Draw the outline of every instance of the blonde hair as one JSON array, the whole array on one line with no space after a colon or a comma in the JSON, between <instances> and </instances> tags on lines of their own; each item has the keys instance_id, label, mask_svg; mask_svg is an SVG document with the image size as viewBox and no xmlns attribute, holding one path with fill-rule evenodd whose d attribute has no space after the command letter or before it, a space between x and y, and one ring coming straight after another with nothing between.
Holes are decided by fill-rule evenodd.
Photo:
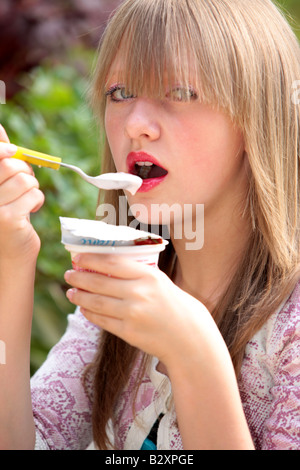
<instances>
[{"instance_id":1,"label":"blonde hair","mask_svg":"<svg viewBox=\"0 0 300 470\"><path fill-rule=\"evenodd\" d=\"M188 86L192 76L199 86L202 102L223 109L242 130L250 167L249 194L245 211L251 217L253 230L251 234L248 249L226 293L213 314L229 348L238 375L247 342L279 305L297 281L299 266L299 107L292 102L293 81L300 79L300 53L299 44L289 24L271 0L128 0L122 3L111 19L100 44L98 60L94 76L91 99L93 107L102 124L105 110L105 93L113 62L117 55L123 59L119 80L135 95L165 96L165 75L171 84L175 80ZM103 404L106 376L95 381L95 392L97 396L95 426L99 446L106 446L104 426L96 422L103 418L105 423L112 413L113 405L126 382L131 366L128 367L116 385L117 391L107 406ZM103 162L103 171L115 171L113 160L106 141ZM102 343L97 365L98 369L105 364L107 352ZM117 207L119 195L109 192L104 196ZM132 349L131 364L136 356ZM117 358L114 363L116 368L121 358ZM107 410L99 412L101 406ZM106 335L111 344L112 338Z\"/></svg>"}]
</instances>

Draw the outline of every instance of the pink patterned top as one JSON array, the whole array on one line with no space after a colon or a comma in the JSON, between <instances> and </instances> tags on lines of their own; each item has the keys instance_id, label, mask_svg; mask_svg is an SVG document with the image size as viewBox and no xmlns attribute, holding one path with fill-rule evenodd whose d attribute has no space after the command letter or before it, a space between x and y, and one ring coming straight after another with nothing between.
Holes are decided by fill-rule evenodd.
<instances>
[{"instance_id":1,"label":"pink patterned top","mask_svg":"<svg viewBox=\"0 0 300 470\"><path fill-rule=\"evenodd\" d=\"M245 413L256 449L269 450L300 450L300 283L289 298L273 315L247 345L239 386ZM66 332L58 344L51 350L47 359L43 365L32 378L32 396L33 410L36 427L36 449L49 449L76 450L93 448L91 422L91 392L83 386L82 376L85 368L92 360L96 349L99 336L99 329L87 321L77 309L75 313L68 316L69 323ZM176 417L172 401L170 381L167 377L156 370L158 359L154 358L139 390L136 407L138 417L134 420L132 412L131 392L136 372L133 373L128 385L122 395L116 411L116 424L114 428L110 422L109 429L110 435L116 449L132 450L140 449L158 415L164 413L159 425L157 437L157 450L173 450L182 449L182 442L176 422Z\"/></svg>"}]
</instances>

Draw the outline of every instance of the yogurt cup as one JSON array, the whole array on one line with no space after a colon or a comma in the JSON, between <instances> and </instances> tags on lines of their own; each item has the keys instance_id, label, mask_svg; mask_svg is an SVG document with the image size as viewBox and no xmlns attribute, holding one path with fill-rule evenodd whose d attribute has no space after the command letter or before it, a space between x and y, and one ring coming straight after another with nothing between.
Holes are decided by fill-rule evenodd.
<instances>
[{"instance_id":1,"label":"yogurt cup","mask_svg":"<svg viewBox=\"0 0 300 470\"><path fill-rule=\"evenodd\" d=\"M167 243L168 242L164 241L160 244L146 245L124 246L97 246L73 245L65 244L65 249L70 252L71 257L72 261L72 265L73 269L77 270L81 270L74 261L75 256L80 253L88 253L115 254L120 255L145 264L155 267L157 267L159 258L159 254L165 249Z\"/></svg>"},{"instance_id":2,"label":"yogurt cup","mask_svg":"<svg viewBox=\"0 0 300 470\"><path fill-rule=\"evenodd\" d=\"M115 226L109 225L103 222L81 219L74 219L61 217L62 242L66 250L70 252L73 269L77 270L81 269L74 263L74 257L80 253L88 253L117 254L133 260L141 262L154 267L158 265L159 254L164 250L168 242L158 235L125 226Z\"/></svg>"}]
</instances>

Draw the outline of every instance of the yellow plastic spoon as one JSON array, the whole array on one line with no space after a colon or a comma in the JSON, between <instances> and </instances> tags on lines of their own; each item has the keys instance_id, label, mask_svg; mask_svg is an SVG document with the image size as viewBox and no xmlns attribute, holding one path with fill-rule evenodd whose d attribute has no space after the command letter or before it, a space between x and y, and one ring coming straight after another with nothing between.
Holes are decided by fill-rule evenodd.
<instances>
[{"instance_id":1,"label":"yellow plastic spoon","mask_svg":"<svg viewBox=\"0 0 300 470\"><path fill-rule=\"evenodd\" d=\"M116 173L107 173L94 177L87 175L79 168L73 165L63 163L61 158L17 146L17 151L13 158L19 159L27 162L28 163L57 170L63 167L67 168L77 173L87 182L101 189L123 189L128 190L131 194L135 194L142 184L143 180L138 176L127 173L118 172Z\"/></svg>"},{"instance_id":2,"label":"yellow plastic spoon","mask_svg":"<svg viewBox=\"0 0 300 470\"><path fill-rule=\"evenodd\" d=\"M13 157L27 162L28 163L57 170L59 169L62 163L62 159L58 157L51 156L46 154L31 150L18 146L17 147L17 152Z\"/></svg>"}]
</instances>

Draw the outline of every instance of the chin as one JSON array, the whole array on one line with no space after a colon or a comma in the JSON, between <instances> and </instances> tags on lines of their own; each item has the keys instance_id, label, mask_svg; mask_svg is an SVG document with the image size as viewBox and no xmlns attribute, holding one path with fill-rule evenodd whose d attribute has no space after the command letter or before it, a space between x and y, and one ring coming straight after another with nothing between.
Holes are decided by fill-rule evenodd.
<instances>
[{"instance_id":1,"label":"chin","mask_svg":"<svg viewBox=\"0 0 300 470\"><path fill-rule=\"evenodd\" d=\"M170 205L166 203L157 204L159 203L146 203L148 204L140 203L132 203L130 206L130 211L134 218L142 224L151 225L164 225L169 226L177 223L182 225L183 219L182 207L178 204Z\"/></svg>"}]
</instances>

